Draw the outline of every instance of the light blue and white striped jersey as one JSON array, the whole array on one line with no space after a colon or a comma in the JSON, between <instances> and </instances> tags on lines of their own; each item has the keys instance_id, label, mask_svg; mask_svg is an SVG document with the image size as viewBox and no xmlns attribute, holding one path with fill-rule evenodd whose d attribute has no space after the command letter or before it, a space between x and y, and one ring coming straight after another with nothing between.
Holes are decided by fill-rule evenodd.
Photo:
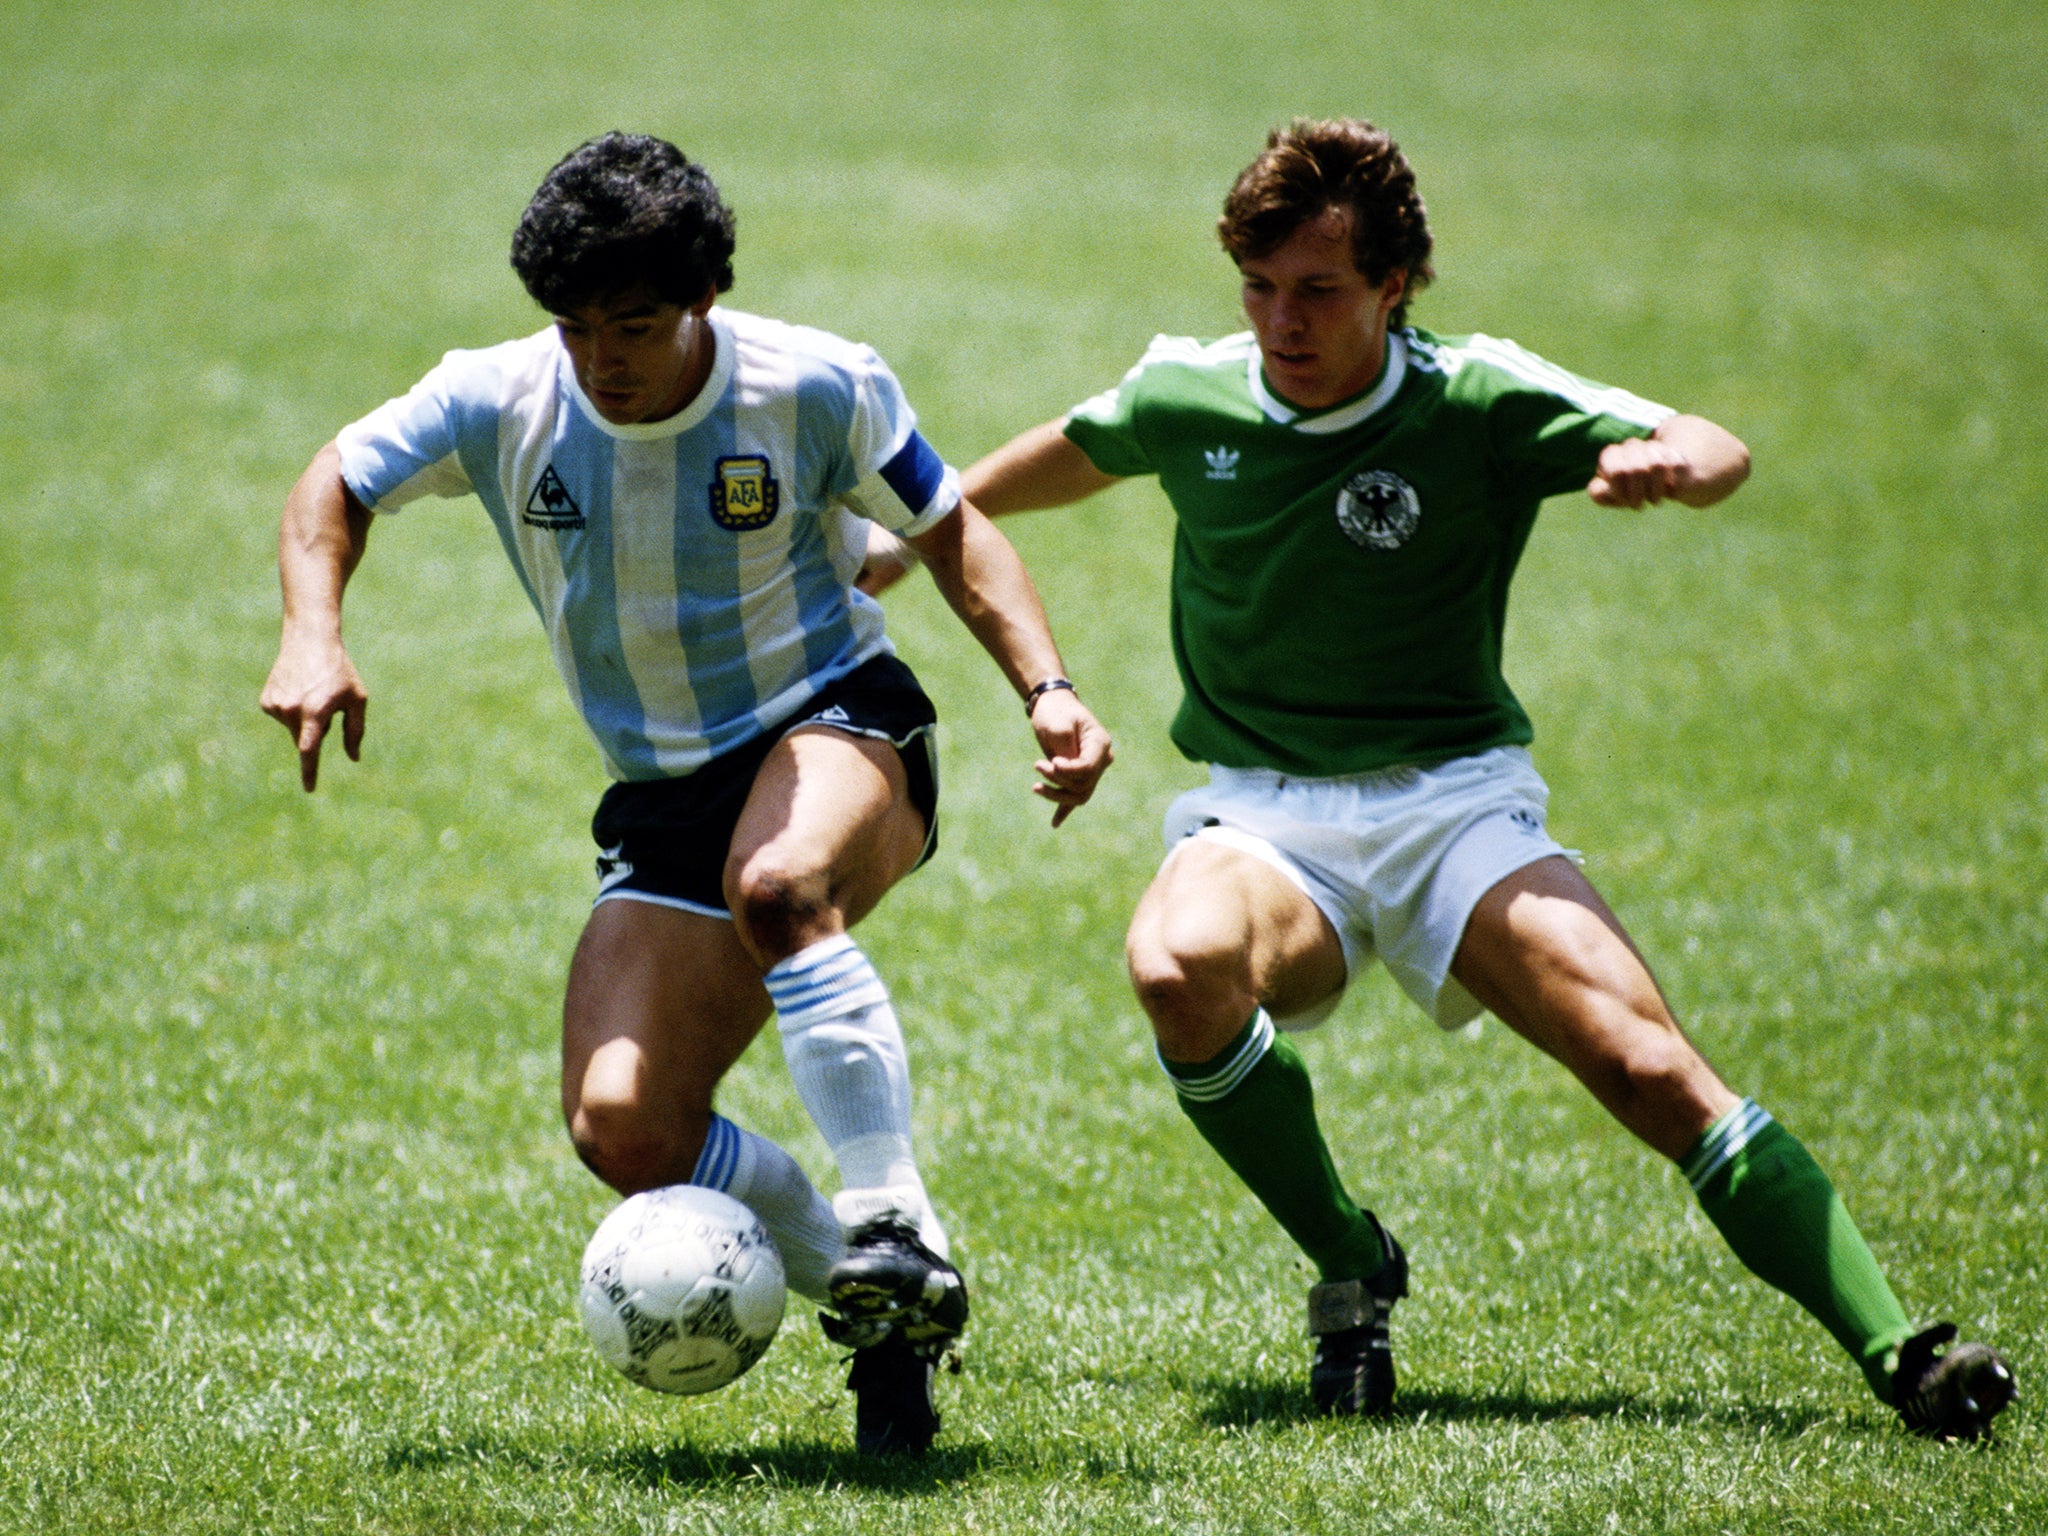
<instances>
[{"instance_id":1,"label":"light blue and white striped jersey","mask_svg":"<svg viewBox=\"0 0 2048 1536\"><path fill-rule=\"evenodd\" d=\"M687 409L659 423L609 424L583 396L555 328L484 350L451 352L410 391L343 430L338 439L345 481L367 508L387 514L424 495L480 497L547 631L555 660L615 779L678 777L791 717L822 688L890 648L879 605L852 587L865 553L866 518L904 536L925 532L959 505L958 477L923 440L898 382L873 350L818 331L714 307L715 360L708 381Z\"/></svg>"}]
</instances>

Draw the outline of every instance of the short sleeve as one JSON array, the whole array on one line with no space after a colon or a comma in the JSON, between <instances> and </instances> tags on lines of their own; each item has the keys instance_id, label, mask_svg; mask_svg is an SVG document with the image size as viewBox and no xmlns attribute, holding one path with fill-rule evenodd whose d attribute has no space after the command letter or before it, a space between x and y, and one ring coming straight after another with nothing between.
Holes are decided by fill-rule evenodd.
<instances>
[{"instance_id":1,"label":"short sleeve","mask_svg":"<svg viewBox=\"0 0 2048 1536\"><path fill-rule=\"evenodd\" d=\"M1080 403L1069 412L1063 428L1065 436L1079 447L1098 471L1120 477L1155 473L1155 468L1139 437L1137 419L1144 387L1145 366L1143 361L1131 369L1117 386Z\"/></svg>"},{"instance_id":2,"label":"short sleeve","mask_svg":"<svg viewBox=\"0 0 2048 1536\"><path fill-rule=\"evenodd\" d=\"M861 347L853 377L853 400L845 444L854 483L839 497L849 510L907 538L927 531L955 509L961 500L958 477L916 429L916 418L897 379L877 354Z\"/></svg>"},{"instance_id":3,"label":"short sleeve","mask_svg":"<svg viewBox=\"0 0 2048 1536\"><path fill-rule=\"evenodd\" d=\"M469 354L450 353L405 395L389 401L337 434L344 480L363 505L377 513L390 513L423 496L457 497L467 494L475 488L459 454L461 380Z\"/></svg>"},{"instance_id":4,"label":"short sleeve","mask_svg":"<svg viewBox=\"0 0 2048 1536\"><path fill-rule=\"evenodd\" d=\"M1502 474L1513 483L1543 497L1582 488L1595 469L1601 449L1614 443L1646 435L1675 413L1668 407L1569 372L1508 341L1474 335L1465 348L1468 364L1459 374L1459 388L1485 390L1489 443Z\"/></svg>"}]
</instances>

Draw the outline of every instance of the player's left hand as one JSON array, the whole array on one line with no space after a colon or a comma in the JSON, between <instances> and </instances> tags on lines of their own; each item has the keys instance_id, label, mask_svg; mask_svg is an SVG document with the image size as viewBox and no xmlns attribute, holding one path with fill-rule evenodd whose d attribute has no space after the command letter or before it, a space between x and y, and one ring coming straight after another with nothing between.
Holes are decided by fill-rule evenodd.
<instances>
[{"instance_id":1,"label":"player's left hand","mask_svg":"<svg viewBox=\"0 0 2048 1536\"><path fill-rule=\"evenodd\" d=\"M1598 458L1596 473L1587 486L1587 494L1597 505L1633 509L1657 504L1668 498L1682 500L1695 485L1696 473L1690 459L1673 444L1652 438L1634 438L1605 447Z\"/></svg>"},{"instance_id":2,"label":"player's left hand","mask_svg":"<svg viewBox=\"0 0 2048 1536\"><path fill-rule=\"evenodd\" d=\"M1044 756L1034 766L1042 781L1033 786L1034 793L1056 805L1051 825L1058 828L1076 807L1086 803L1114 758L1111 737L1072 690L1060 689L1041 694L1032 708L1031 724Z\"/></svg>"}]
</instances>

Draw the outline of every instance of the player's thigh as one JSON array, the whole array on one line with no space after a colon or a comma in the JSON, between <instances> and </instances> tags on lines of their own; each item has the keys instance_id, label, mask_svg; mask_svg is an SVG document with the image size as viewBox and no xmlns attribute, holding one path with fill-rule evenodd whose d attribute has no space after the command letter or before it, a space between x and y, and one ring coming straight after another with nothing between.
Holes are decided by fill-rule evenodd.
<instances>
[{"instance_id":1,"label":"player's thigh","mask_svg":"<svg viewBox=\"0 0 2048 1536\"><path fill-rule=\"evenodd\" d=\"M1454 959L1451 972L1490 1012L1573 1071L1622 1122L1659 1150L1675 1157L1736 1100L1678 1026L1647 964L1620 922L1581 871L1566 858L1552 857L1531 863L1500 881L1483 896L1472 913Z\"/></svg>"},{"instance_id":2,"label":"player's thigh","mask_svg":"<svg viewBox=\"0 0 2048 1536\"><path fill-rule=\"evenodd\" d=\"M925 847L926 821L910 800L906 769L896 748L887 741L821 726L795 729L776 744L760 768L733 836L725 876L728 905L742 925L742 936L765 964L858 922L917 862Z\"/></svg>"},{"instance_id":3,"label":"player's thigh","mask_svg":"<svg viewBox=\"0 0 2048 1536\"><path fill-rule=\"evenodd\" d=\"M1305 1011L1343 987L1346 975L1343 947L1325 915L1296 884L1264 860L1222 843L1195 836L1177 845L1141 899L1130 925L1125 951L1135 985L1165 1043L1187 1053L1211 1045L1220 1050L1259 1004L1283 1016ZM1187 1036L1168 1042L1167 1030Z\"/></svg>"},{"instance_id":4,"label":"player's thigh","mask_svg":"<svg viewBox=\"0 0 2048 1536\"><path fill-rule=\"evenodd\" d=\"M580 1149L593 1141L637 1145L636 1157L671 1159L690 1156L700 1139L717 1085L762 1027L771 1009L758 967L738 942L731 921L632 898L602 901L593 909L572 961L564 1003L561 1088L563 1112Z\"/></svg>"}]
</instances>

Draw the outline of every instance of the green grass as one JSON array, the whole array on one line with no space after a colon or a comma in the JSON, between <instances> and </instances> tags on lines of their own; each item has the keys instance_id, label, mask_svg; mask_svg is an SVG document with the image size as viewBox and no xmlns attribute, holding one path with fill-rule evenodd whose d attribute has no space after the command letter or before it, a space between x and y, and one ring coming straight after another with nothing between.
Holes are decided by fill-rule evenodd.
<instances>
[{"instance_id":1,"label":"green grass","mask_svg":"<svg viewBox=\"0 0 2048 1536\"><path fill-rule=\"evenodd\" d=\"M937 1454L917 1469L861 1464L832 1352L798 1324L745 1382L704 1402L662 1401L607 1376L574 1321L574 1262L607 1202L557 1128L554 1014L589 885L584 824L601 772L476 509L424 508L379 530L350 600L350 641L375 697L364 764L331 762L313 799L254 697L275 646L275 511L311 451L438 356L538 324L504 264L510 225L548 162L615 124L666 132L711 163L741 214L740 304L871 340L897 366L940 448L959 463L1114 380L1154 332L1232 329L1234 290L1207 232L1223 187L1270 123L1299 111L1374 115L1415 155L1438 232L1441 278L1416 315L1441 331L1486 330L1733 426L1756 450L1756 479L1722 511L1624 516L1561 500L1539 526L1517 594L1510 671L1535 715L1555 813L1724 1073L1788 1120L1829 1165L1915 1316L1953 1315L2007 1347L2036 1397L2048 1359L2040 1301L2048 1236L2048 531L2044 20L2037 5L1358 5L488 4L14 3L0 20L0 643L0 1531L2023 1532L2048 1526L2039 1410L2023 1402L1990 1450L1936 1449L1898 1435L1816 1327L1742 1274L1666 1169L1504 1030L1444 1041L1375 977L1307 1047L1343 1165L1416 1254L1418 1288L1399 1318L1404 1412L1389 1425L1327 1425L1306 1417L1298 1263L1172 1110L1119 972L1122 923L1155 863L1157 814L1194 772L1166 747L1165 512L1145 486L1011 526L1122 758L1098 801L1056 837L1043 827L1014 704L926 588L892 597L892 623L946 717L943 852L861 930L911 1022L922 1151L977 1289L978 1320ZM728 1085L728 1110L826 1164L771 1052L756 1050Z\"/></svg>"}]
</instances>

